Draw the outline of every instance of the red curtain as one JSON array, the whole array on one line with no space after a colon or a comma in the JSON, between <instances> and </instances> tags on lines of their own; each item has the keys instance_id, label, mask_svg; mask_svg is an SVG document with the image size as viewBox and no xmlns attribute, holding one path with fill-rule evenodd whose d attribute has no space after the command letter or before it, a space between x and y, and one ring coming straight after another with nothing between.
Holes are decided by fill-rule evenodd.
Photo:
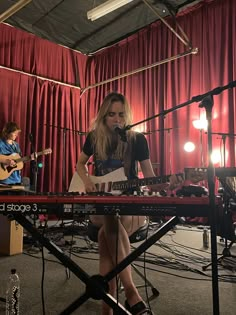
<instances>
[{"instance_id":1,"label":"red curtain","mask_svg":"<svg viewBox=\"0 0 236 315\"><path fill-rule=\"evenodd\" d=\"M193 97L203 94L216 87L225 85L236 79L235 63L236 59L235 39L236 25L235 19L236 9L236 2L231 0L224 1L220 0L210 1L203 1L194 8L183 13L176 19L191 41L193 46L198 48L198 54L184 57L106 85L103 89L103 96L111 90L117 90L126 94L132 105L134 112L134 121L137 122L172 108L189 100ZM151 131L158 129L175 128L171 130L153 133L148 136L151 152L152 161L160 163L159 173L180 172L185 167L202 166L202 156L200 156L200 131L194 128L192 122L201 116L205 116L205 110L198 107L198 103L193 103L174 112L140 125L140 130ZM112 47L107 49L94 57L95 78L98 82L171 57L182 53L187 50L177 37L164 25L158 22ZM214 97L213 117L212 124L213 132L230 133L235 134L235 110L236 92L234 88L223 92ZM227 137L227 166L235 166L235 144L234 137ZM204 165L208 165L207 142L207 135L203 131L202 140ZM186 153L183 148L186 141L195 142L196 150L191 153ZM222 142L219 136L213 136L213 148L222 150ZM102 91L98 87L96 91Z\"/></svg>"},{"instance_id":2,"label":"red curtain","mask_svg":"<svg viewBox=\"0 0 236 315\"><path fill-rule=\"evenodd\" d=\"M43 168L39 169L38 176L38 191L63 191L67 190L72 174L75 170L76 162L84 136L80 136L76 131L86 131L89 119L86 114L85 102L80 99L81 94L80 85L84 85L84 77L87 57L60 46L41 39L3 24L0 27L1 47L0 64L7 68L0 68L0 78L1 82L0 89L0 129L6 121L16 121L22 129L19 140L23 155L29 155L32 149L28 134L33 133L35 151L41 151L46 148L52 148L52 154L39 157L38 162L43 162ZM30 166L28 162L23 169L22 176L29 176ZM57 81L55 82L43 79L38 76ZM59 81L64 84L56 83ZM20 71L12 71L11 69Z\"/></svg>"},{"instance_id":3,"label":"red curtain","mask_svg":"<svg viewBox=\"0 0 236 315\"><path fill-rule=\"evenodd\" d=\"M0 127L8 120L16 120L23 130L19 140L24 154L30 154L29 132L34 135L37 151L50 146L54 152L50 155L43 157L44 165L38 176L40 191L63 191L68 188L78 155L85 137L70 130L87 131L91 120L95 115L105 95L111 91L118 91L125 94L131 103L134 114L134 122L138 122L189 100L194 96L205 93L216 87L225 85L234 80L236 76L235 64L236 58L235 30L236 0L206 0L189 10L178 15L177 20L192 42L193 47L197 47L200 52L196 55L190 55L148 70L82 92L84 88L108 79L184 52L186 48L166 26L159 22L153 24L145 29L115 45L89 57L78 53L2 24L0 26L1 32L0 65L20 71L14 72L7 69L0 69L0 100L1 106ZM160 164L156 170L157 175L183 171L183 167L202 166L202 158L200 154L200 131L194 128L192 122L205 114L204 109L200 109L197 102L165 115L148 121L134 128L143 131L174 128L166 131L154 132L147 136L150 147L152 161ZM235 133L235 114L236 94L235 89L229 89L214 97L213 116L212 124L213 132ZM234 137L226 137L227 166L235 166L235 144ZM207 135L203 131L202 138L204 165L208 164L207 145ZM185 141L195 142L196 150L191 153L186 153L183 148ZM213 135L213 149L222 149L222 140L220 136ZM64 85L59 83L41 79L37 75L68 84ZM28 174L28 164L22 172ZM36 76L27 76L24 72L29 73Z\"/></svg>"}]
</instances>

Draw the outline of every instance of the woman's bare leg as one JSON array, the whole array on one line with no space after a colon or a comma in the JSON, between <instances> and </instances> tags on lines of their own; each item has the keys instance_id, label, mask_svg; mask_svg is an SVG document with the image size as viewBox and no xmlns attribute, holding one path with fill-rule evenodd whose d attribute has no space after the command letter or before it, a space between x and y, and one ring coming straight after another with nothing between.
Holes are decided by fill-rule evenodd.
<instances>
[{"instance_id":1,"label":"woman's bare leg","mask_svg":"<svg viewBox=\"0 0 236 315\"><path fill-rule=\"evenodd\" d=\"M130 245L129 236L133 233L145 223L145 217L136 217L124 216L119 218L112 216L104 216L103 218L99 217L99 226L102 222L102 226L99 231L98 244L99 242L100 268L100 274L105 275L109 272L120 262L127 257L130 252ZM131 271L131 266L129 265L119 274L122 284L123 284L126 297L129 304L131 306L142 300L142 299L137 290L133 281ZM116 280L115 278L110 281L109 286L109 293L114 296L116 291ZM102 303L102 315L112 315L112 310L106 303ZM98 221L92 219L91 217L92 222L98 225Z\"/></svg>"},{"instance_id":2,"label":"woman's bare leg","mask_svg":"<svg viewBox=\"0 0 236 315\"><path fill-rule=\"evenodd\" d=\"M111 216L104 217L104 222L103 226L104 230L104 237L114 266L119 263L129 255L130 251L130 245L129 236L127 232L132 232L132 220L125 220L129 217L122 217L122 219L118 219L117 217ZM132 278L131 269L131 264L125 268L125 269L121 271L119 275L122 283L124 287L125 294L129 304L131 306L142 300L134 283Z\"/></svg>"},{"instance_id":3,"label":"woman's bare leg","mask_svg":"<svg viewBox=\"0 0 236 315\"><path fill-rule=\"evenodd\" d=\"M109 249L107 247L107 243L105 238L104 231L103 227L101 227L99 231L98 237L99 251L99 257L100 255L99 263L99 267L100 275L104 276L114 268L114 267L111 255L110 257ZM103 302L102 303L102 315L112 315L113 311L107 303ZM116 280L114 277L109 283L109 293L113 296L115 296L116 290Z\"/></svg>"}]
</instances>

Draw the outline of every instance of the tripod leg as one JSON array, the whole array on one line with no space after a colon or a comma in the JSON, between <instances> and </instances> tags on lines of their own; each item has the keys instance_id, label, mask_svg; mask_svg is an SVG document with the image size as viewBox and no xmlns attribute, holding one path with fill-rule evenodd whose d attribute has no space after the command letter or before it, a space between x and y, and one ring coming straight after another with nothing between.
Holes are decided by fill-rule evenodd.
<instances>
[{"instance_id":1,"label":"tripod leg","mask_svg":"<svg viewBox=\"0 0 236 315\"><path fill-rule=\"evenodd\" d=\"M228 246L227 241L226 239L226 244L225 248L224 248L221 256L217 259L217 263L221 263L221 261L225 258L236 258L236 256L231 254L230 249L235 242L236 241L231 241L231 242ZM210 263L202 267L202 270L205 271L206 271L208 267L212 265L212 263ZM226 265L225 267L227 268Z\"/></svg>"}]
</instances>

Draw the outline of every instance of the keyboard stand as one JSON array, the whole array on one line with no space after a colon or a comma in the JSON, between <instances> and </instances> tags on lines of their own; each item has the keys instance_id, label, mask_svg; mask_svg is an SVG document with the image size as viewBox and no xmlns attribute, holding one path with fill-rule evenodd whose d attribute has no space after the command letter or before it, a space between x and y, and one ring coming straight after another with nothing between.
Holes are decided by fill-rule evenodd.
<instances>
[{"instance_id":1,"label":"keyboard stand","mask_svg":"<svg viewBox=\"0 0 236 315\"><path fill-rule=\"evenodd\" d=\"M110 306L115 311L119 312L120 315L130 315L130 312L125 309L117 300L108 293L109 286L108 283L112 279L157 241L176 225L179 221L178 217L173 217L162 226L153 234L132 252L110 272L104 276L98 275L89 276L86 272L77 265L72 259L62 252L62 250L47 238L41 234L23 214L19 213L15 213L13 216L15 220L19 223L42 245L46 248L67 268L78 277L81 281L85 283L86 287L85 293L69 305L65 310L60 313L62 315L69 315L90 298L97 300L102 300Z\"/></svg>"}]
</instances>

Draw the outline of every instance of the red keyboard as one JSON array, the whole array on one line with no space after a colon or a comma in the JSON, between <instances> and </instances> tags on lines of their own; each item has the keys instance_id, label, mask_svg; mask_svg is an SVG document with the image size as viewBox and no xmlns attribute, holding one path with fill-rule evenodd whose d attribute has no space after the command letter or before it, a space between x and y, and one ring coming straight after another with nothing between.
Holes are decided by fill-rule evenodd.
<instances>
[{"instance_id":1,"label":"red keyboard","mask_svg":"<svg viewBox=\"0 0 236 315\"><path fill-rule=\"evenodd\" d=\"M65 193L66 194L28 195L22 195L0 196L0 214L10 214L16 212L20 212L24 214L54 214L63 217L71 218L76 215L89 215L87 214L110 215L116 214L125 215L144 215L153 216L157 215L174 216L190 216L194 217L201 216L208 216L210 209L208 197L173 197L141 196L102 196L80 195ZM217 197L215 200L216 209L222 206L222 199Z\"/></svg>"}]
</instances>

